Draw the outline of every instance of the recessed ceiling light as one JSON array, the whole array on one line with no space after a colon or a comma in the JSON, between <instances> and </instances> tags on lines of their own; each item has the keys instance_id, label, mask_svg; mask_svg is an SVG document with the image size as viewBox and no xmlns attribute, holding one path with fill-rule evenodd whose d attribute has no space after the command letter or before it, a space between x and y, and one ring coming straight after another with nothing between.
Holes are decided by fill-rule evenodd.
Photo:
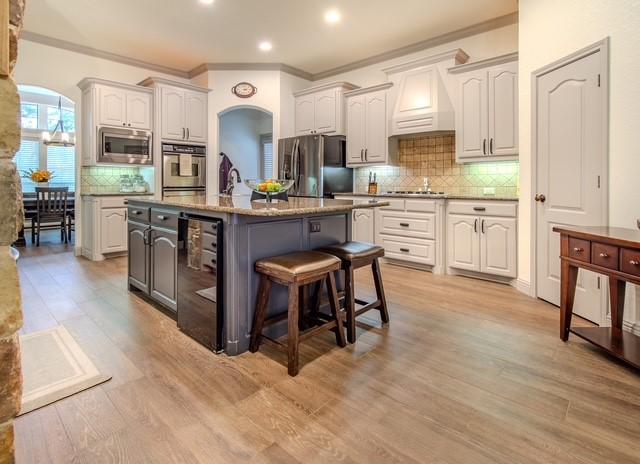
<instances>
[{"instance_id":1,"label":"recessed ceiling light","mask_svg":"<svg viewBox=\"0 0 640 464\"><path fill-rule=\"evenodd\" d=\"M209 5L214 3L214 0L199 0L201 4Z\"/></svg>"},{"instance_id":2,"label":"recessed ceiling light","mask_svg":"<svg viewBox=\"0 0 640 464\"><path fill-rule=\"evenodd\" d=\"M334 24L340 21L341 19L341 15L339 11L335 9L331 9L326 12L324 18L325 16L325 21L330 24Z\"/></svg>"},{"instance_id":3,"label":"recessed ceiling light","mask_svg":"<svg viewBox=\"0 0 640 464\"><path fill-rule=\"evenodd\" d=\"M270 51L273 47L270 41L263 41L259 43L259 49L263 51Z\"/></svg>"}]
</instances>

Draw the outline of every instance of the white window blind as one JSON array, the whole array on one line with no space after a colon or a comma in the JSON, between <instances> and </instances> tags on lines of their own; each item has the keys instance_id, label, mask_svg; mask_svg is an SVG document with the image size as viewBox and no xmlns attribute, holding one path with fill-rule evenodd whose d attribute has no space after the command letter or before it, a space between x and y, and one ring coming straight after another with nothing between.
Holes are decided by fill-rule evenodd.
<instances>
[{"instance_id":1,"label":"white window blind","mask_svg":"<svg viewBox=\"0 0 640 464\"><path fill-rule=\"evenodd\" d=\"M74 191L75 183L75 151L73 147L55 146L47 146L47 170L53 171L54 175L50 186L61 187L68 187L70 191Z\"/></svg>"},{"instance_id":2,"label":"white window blind","mask_svg":"<svg viewBox=\"0 0 640 464\"><path fill-rule=\"evenodd\" d=\"M22 138L21 146L14 159L21 176L23 175L23 171L27 171L31 169L39 169L40 161L40 144L38 140ZM22 178L22 184L23 192L35 192L35 183L27 178Z\"/></svg>"},{"instance_id":3,"label":"white window blind","mask_svg":"<svg viewBox=\"0 0 640 464\"><path fill-rule=\"evenodd\" d=\"M263 178L268 179L272 178L274 174L273 171L273 151L272 134L261 135L262 159L262 174Z\"/></svg>"}]
</instances>

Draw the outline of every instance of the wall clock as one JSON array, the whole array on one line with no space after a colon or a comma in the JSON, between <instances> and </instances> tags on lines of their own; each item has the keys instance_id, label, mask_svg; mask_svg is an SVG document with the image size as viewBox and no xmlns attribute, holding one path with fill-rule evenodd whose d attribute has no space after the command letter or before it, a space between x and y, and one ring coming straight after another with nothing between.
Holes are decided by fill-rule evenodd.
<instances>
[{"instance_id":1,"label":"wall clock","mask_svg":"<svg viewBox=\"0 0 640 464\"><path fill-rule=\"evenodd\" d=\"M233 94L240 98L249 98L257 93L257 88L250 83L246 82L241 82L234 86L231 90Z\"/></svg>"}]
</instances>

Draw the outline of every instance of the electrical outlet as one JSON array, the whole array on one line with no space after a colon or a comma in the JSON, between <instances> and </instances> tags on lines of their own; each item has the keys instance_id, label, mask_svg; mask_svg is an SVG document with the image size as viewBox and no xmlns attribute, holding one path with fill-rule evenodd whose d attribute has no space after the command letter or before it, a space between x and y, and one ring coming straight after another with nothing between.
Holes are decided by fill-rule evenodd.
<instances>
[{"instance_id":1,"label":"electrical outlet","mask_svg":"<svg viewBox=\"0 0 640 464\"><path fill-rule=\"evenodd\" d=\"M486 195L495 195L496 191L495 187L484 187L483 190L483 194Z\"/></svg>"},{"instance_id":2,"label":"electrical outlet","mask_svg":"<svg viewBox=\"0 0 640 464\"><path fill-rule=\"evenodd\" d=\"M321 230L321 223L319 222L310 222L310 232L313 233L320 232Z\"/></svg>"}]
</instances>

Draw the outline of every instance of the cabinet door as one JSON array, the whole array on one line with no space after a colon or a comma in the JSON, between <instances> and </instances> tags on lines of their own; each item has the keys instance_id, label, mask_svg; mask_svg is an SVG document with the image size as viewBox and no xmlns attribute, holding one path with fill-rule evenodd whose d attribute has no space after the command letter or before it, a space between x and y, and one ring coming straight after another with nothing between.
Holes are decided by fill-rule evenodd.
<instances>
[{"instance_id":1,"label":"cabinet door","mask_svg":"<svg viewBox=\"0 0 640 464\"><path fill-rule=\"evenodd\" d=\"M337 93L334 89L315 93L315 133L330 133L336 131L336 115Z\"/></svg>"},{"instance_id":2,"label":"cabinet door","mask_svg":"<svg viewBox=\"0 0 640 464\"><path fill-rule=\"evenodd\" d=\"M185 115L185 95L183 90L169 87L161 87L161 137L164 139L185 140L186 136Z\"/></svg>"},{"instance_id":3,"label":"cabinet door","mask_svg":"<svg viewBox=\"0 0 640 464\"><path fill-rule=\"evenodd\" d=\"M152 95L147 93L127 92L126 97L126 104L127 126L138 129L151 130L152 126Z\"/></svg>"},{"instance_id":4,"label":"cabinet door","mask_svg":"<svg viewBox=\"0 0 640 464\"><path fill-rule=\"evenodd\" d=\"M127 208L107 208L101 210L100 230L101 242L101 253L108 253L126 251L127 247Z\"/></svg>"},{"instance_id":5,"label":"cabinet door","mask_svg":"<svg viewBox=\"0 0 640 464\"><path fill-rule=\"evenodd\" d=\"M315 104L314 95L303 95L305 96L296 97L295 102L295 127L296 135L305 135L313 133L315 129Z\"/></svg>"},{"instance_id":6,"label":"cabinet door","mask_svg":"<svg viewBox=\"0 0 640 464\"><path fill-rule=\"evenodd\" d=\"M370 243L374 243L374 211L371 209L355 209L352 213L352 232L353 240Z\"/></svg>"},{"instance_id":7,"label":"cabinet door","mask_svg":"<svg viewBox=\"0 0 640 464\"><path fill-rule=\"evenodd\" d=\"M386 129L387 125L386 98L386 91L377 91L365 96L365 161L369 163L385 163L387 160L387 149L388 145Z\"/></svg>"},{"instance_id":8,"label":"cabinet door","mask_svg":"<svg viewBox=\"0 0 640 464\"><path fill-rule=\"evenodd\" d=\"M177 287L177 232L152 227L150 233L150 296L158 302L175 311L176 309Z\"/></svg>"},{"instance_id":9,"label":"cabinet door","mask_svg":"<svg viewBox=\"0 0 640 464\"><path fill-rule=\"evenodd\" d=\"M99 119L100 124L115 126L126 126L126 93L123 89L99 86L98 91Z\"/></svg>"},{"instance_id":10,"label":"cabinet door","mask_svg":"<svg viewBox=\"0 0 640 464\"><path fill-rule=\"evenodd\" d=\"M480 217L480 221L481 241L480 239L481 259L481 272L508 277L516 277L517 255L517 247L516 218L508 218Z\"/></svg>"},{"instance_id":11,"label":"cabinet door","mask_svg":"<svg viewBox=\"0 0 640 464\"><path fill-rule=\"evenodd\" d=\"M451 214L448 214L447 221L447 263L449 267L475 271L480 271L479 232L479 218L475 216Z\"/></svg>"},{"instance_id":12,"label":"cabinet door","mask_svg":"<svg viewBox=\"0 0 640 464\"><path fill-rule=\"evenodd\" d=\"M456 150L458 159L482 157L488 154L488 120L487 97L487 70L470 72L460 76L459 87L459 107L456 113Z\"/></svg>"},{"instance_id":13,"label":"cabinet door","mask_svg":"<svg viewBox=\"0 0 640 464\"><path fill-rule=\"evenodd\" d=\"M148 292L149 288L149 250L145 238L146 231L149 226L144 224L140 224L133 222L128 222L128 256L129 284L133 285L144 292Z\"/></svg>"},{"instance_id":14,"label":"cabinet door","mask_svg":"<svg viewBox=\"0 0 640 464\"><path fill-rule=\"evenodd\" d=\"M346 138L347 164L359 164L364 162L363 153L365 146L365 99L363 95L347 98L347 134Z\"/></svg>"},{"instance_id":15,"label":"cabinet door","mask_svg":"<svg viewBox=\"0 0 640 464\"><path fill-rule=\"evenodd\" d=\"M187 139L192 142L197 142L206 143L207 139L207 123L208 119L207 108L207 100L208 96L204 93L187 91L185 94L185 121L187 132Z\"/></svg>"},{"instance_id":16,"label":"cabinet door","mask_svg":"<svg viewBox=\"0 0 640 464\"><path fill-rule=\"evenodd\" d=\"M488 125L489 147L489 155L517 155L519 150L518 143L519 138L518 129L518 85L517 62L511 62L488 70L488 114L489 120Z\"/></svg>"}]
</instances>

